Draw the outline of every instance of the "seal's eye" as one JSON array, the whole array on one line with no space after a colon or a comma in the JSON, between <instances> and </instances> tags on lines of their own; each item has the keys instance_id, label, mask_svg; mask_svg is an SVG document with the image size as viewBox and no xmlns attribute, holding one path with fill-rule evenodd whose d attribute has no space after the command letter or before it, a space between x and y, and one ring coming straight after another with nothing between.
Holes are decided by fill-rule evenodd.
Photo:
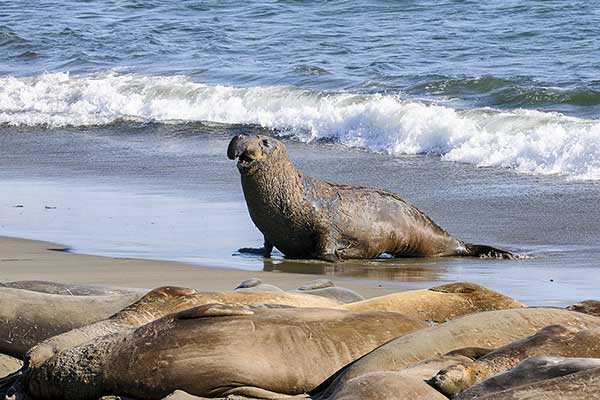
<instances>
[{"instance_id":1,"label":"seal's eye","mask_svg":"<svg viewBox=\"0 0 600 400\"><path fill-rule=\"evenodd\" d=\"M263 139L263 142L262 140L263 145L269 148L272 147L272 142L268 139Z\"/></svg>"}]
</instances>

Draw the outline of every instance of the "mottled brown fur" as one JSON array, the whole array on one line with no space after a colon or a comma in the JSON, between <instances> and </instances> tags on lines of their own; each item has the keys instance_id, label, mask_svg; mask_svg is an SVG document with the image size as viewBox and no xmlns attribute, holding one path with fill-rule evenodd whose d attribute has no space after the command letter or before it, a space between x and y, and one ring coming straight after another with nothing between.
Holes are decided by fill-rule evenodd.
<instances>
[{"instance_id":1,"label":"mottled brown fur","mask_svg":"<svg viewBox=\"0 0 600 400\"><path fill-rule=\"evenodd\" d=\"M510 253L487 246L467 244L455 238L436 224L424 213L395 194L383 190L365 187L336 184L306 176L292 164L284 144L268 136L253 136L239 135L233 138L228 148L228 158L237 159L244 194L251 218L264 237L263 255L270 256L273 245L290 258L314 258L328 261L375 258L385 253L398 257L484 256L507 258L512 257Z\"/></svg>"}]
</instances>

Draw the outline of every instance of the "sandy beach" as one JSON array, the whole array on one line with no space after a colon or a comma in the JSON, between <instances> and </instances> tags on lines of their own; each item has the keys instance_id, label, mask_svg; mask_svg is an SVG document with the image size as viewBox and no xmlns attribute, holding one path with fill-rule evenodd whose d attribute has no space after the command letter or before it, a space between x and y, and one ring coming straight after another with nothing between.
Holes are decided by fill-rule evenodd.
<instances>
[{"instance_id":1,"label":"sandy beach","mask_svg":"<svg viewBox=\"0 0 600 400\"><path fill-rule=\"evenodd\" d=\"M237 130L227 126L135 124L131 125L85 128L37 129L24 135L19 129L5 128L0 140L0 235L60 243L74 253L130 259L167 260L188 264L189 271L204 271L203 278L235 275L222 286L219 282L201 282L214 288L231 289L247 276L264 276L266 281L279 279L281 273L300 274L290 279L303 283L318 275L353 283L387 287L394 291L428 287L463 280L480 284L532 305L563 306L596 296L600 278L596 272L600 259L598 222L600 186L594 182L577 182L554 178L522 175L509 171L445 162L433 157L389 157L327 143L306 144L284 139L292 160L306 174L334 182L380 187L395 192L421 209L437 223L462 240L506 248L529 256L518 261L469 258L435 258L362 260L334 264L284 259L282 253L275 253L272 259L236 254L239 247L259 247L263 237L249 217L235 164L226 158L227 143ZM178 277L165 266L178 264L162 263L165 273L157 275L156 286L168 283L165 279ZM29 275L29 279L41 279L61 272L40 266L44 276ZM80 271L82 280L93 278L97 273ZM219 268L214 274L204 267ZM153 276L149 270L139 276ZM254 127L256 133L269 133Z\"/></svg>"},{"instance_id":2,"label":"sandy beach","mask_svg":"<svg viewBox=\"0 0 600 400\"><path fill-rule=\"evenodd\" d=\"M0 281L35 280L44 280L65 283L80 283L122 287L151 288L170 285L193 288L203 291L222 291L234 289L241 281L255 277L286 290L292 290L310 281L323 278L323 275L285 273L281 272L276 273L256 271L247 271L229 268L207 267L176 262L94 256L69 253L64 246L53 243L5 237L0 237ZM414 286L382 280L369 280L333 278L334 284L352 289L366 297L373 297L408 289Z\"/></svg>"}]
</instances>

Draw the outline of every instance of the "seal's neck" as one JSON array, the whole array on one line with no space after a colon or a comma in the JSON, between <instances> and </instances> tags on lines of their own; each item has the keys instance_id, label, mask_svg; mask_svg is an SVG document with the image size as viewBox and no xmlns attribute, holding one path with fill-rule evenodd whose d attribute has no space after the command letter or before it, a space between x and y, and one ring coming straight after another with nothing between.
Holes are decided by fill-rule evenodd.
<instances>
[{"instance_id":1,"label":"seal's neck","mask_svg":"<svg viewBox=\"0 0 600 400\"><path fill-rule=\"evenodd\" d=\"M251 215L269 215L273 216L278 215L284 216L288 214L290 210L299 207L304 198L304 193L303 175L292 163L287 157L282 157L278 160L264 165L252 175L242 175L242 185L247 204Z\"/></svg>"}]
</instances>

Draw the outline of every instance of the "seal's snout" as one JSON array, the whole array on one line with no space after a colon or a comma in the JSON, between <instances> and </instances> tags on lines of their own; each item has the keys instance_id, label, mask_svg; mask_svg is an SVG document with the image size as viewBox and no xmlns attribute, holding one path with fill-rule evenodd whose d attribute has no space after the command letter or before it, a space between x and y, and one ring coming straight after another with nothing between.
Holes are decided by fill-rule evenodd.
<instances>
[{"instance_id":1,"label":"seal's snout","mask_svg":"<svg viewBox=\"0 0 600 400\"><path fill-rule=\"evenodd\" d=\"M227 155L229 159L233 160L240 156L244 151L244 144L248 137L247 135L241 134L234 137L231 141L228 147L227 151Z\"/></svg>"}]
</instances>

